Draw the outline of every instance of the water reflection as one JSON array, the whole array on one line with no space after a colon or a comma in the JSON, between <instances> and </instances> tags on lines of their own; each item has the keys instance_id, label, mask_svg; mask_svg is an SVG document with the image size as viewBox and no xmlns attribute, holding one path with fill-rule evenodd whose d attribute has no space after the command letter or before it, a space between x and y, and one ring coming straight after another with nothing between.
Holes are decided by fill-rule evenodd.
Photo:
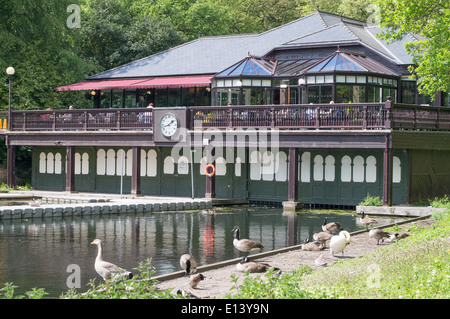
<instances>
[{"instance_id":1,"label":"water reflection","mask_svg":"<svg viewBox=\"0 0 450 319\"><path fill-rule=\"evenodd\" d=\"M96 247L89 244L94 238L101 238L104 244L104 259L131 270L147 258L152 258L152 263L156 269L156 276L180 270L179 257L188 251L195 256L200 265L212 263L242 256L233 246L233 234L231 230L237 225L240 229L242 238L250 238L261 242L267 251L297 244L320 230L325 214L319 211L283 215L281 209L239 208L240 209L219 211L215 214L203 214L199 212L149 213L124 216L120 215L55 219L11 220L0 221L0 287L9 281L20 287L18 291L26 291L34 287L43 288L55 298L67 290L66 279L71 274L66 271L69 264L76 264L80 266L81 274L82 291L86 289L86 285L92 278L101 281L94 269ZM329 221L339 221L348 232L363 228L351 213L337 214L326 212ZM392 220L377 218L380 224L392 222Z\"/></svg>"}]
</instances>

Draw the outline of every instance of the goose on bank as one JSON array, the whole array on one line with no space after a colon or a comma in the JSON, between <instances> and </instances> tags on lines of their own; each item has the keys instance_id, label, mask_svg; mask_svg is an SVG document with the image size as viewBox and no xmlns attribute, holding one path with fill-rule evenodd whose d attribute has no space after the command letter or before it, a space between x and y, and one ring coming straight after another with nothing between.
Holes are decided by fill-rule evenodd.
<instances>
[{"instance_id":1,"label":"goose on bank","mask_svg":"<svg viewBox=\"0 0 450 319\"><path fill-rule=\"evenodd\" d=\"M325 232L332 233L330 234L336 233L342 230L343 230L343 228L339 222L332 222L328 223L327 220L326 216L324 219L324 221L322 226L322 230Z\"/></svg>"},{"instance_id":2,"label":"goose on bank","mask_svg":"<svg viewBox=\"0 0 450 319\"><path fill-rule=\"evenodd\" d=\"M403 232L401 233L397 233L391 234L389 237L389 239L392 243L395 240L399 240L407 237L410 236L407 232Z\"/></svg>"},{"instance_id":3,"label":"goose on bank","mask_svg":"<svg viewBox=\"0 0 450 319\"><path fill-rule=\"evenodd\" d=\"M368 225L371 225L379 223L375 220L376 219L371 218L367 215L366 215L364 211L361 212L360 222L366 226L366 230L368 227Z\"/></svg>"},{"instance_id":4,"label":"goose on bank","mask_svg":"<svg viewBox=\"0 0 450 319\"><path fill-rule=\"evenodd\" d=\"M189 284L191 288L196 289L197 285L203 280L206 278L201 274L193 274L195 275L191 275L190 278Z\"/></svg>"},{"instance_id":5,"label":"goose on bank","mask_svg":"<svg viewBox=\"0 0 450 319\"><path fill-rule=\"evenodd\" d=\"M233 242L234 247L240 251L243 252L247 253L254 250L263 250L263 245L259 242L248 239L240 239L239 232L239 228L235 227L232 231L235 235Z\"/></svg>"},{"instance_id":6,"label":"goose on bank","mask_svg":"<svg viewBox=\"0 0 450 319\"><path fill-rule=\"evenodd\" d=\"M331 239L332 236L333 235L328 232L327 232L321 231L323 232L314 233L313 235L313 239L319 243L324 245L324 249L326 246L326 241Z\"/></svg>"},{"instance_id":7,"label":"goose on bank","mask_svg":"<svg viewBox=\"0 0 450 319\"><path fill-rule=\"evenodd\" d=\"M337 235L333 236L330 241L330 248L332 256L333 256L341 251L343 256L344 254L344 250L346 246L350 244L351 240L351 238L350 234L346 231L342 231Z\"/></svg>"},{"instance_id":8,"label":"goose on bank","mask_svg":"<svg viewBox=\"0 0 450 319\"><path fill-rule=\"evenodd\" d=\"M317 258L316 258L314 262L317 267L326 267L334 263L338 260L336 257L329 256L325 256L322 254Z\"/></svg>"},{"instance_id":9,"label":"goose on bank","mask_svg":"<svg viewBox=\"0 0 450 319\"><path fill-rule=\"evenodd\" d=\"M119 275L129 279L133 277L132 273L112 263L103 260L103 244L100 239L96 239L90 243L93 245L96 245L98 250L96 259L95 260L95 269L98 274L104 279L107 284L111 278L116 275Z\"/></svg>"},{"instance_id":10,"label":"goose on bank","mask_svg":"<svg viewBox=\"0 0 450 319\"><path fill-rule=\"evenodd\" d=\"M180 258L180 265L185 272L185 276L192 274L196 272L197 264L196 259L191 254L187 253L185 254L183 254Z\"/></svg>"},{"instance_id":11,"label":"goose on bank","mask_svg":"<svg viewBox=\"0 0 450 319\"><path fill-rule=\"evenodd\" d=\"M236 270L241 272L260 273L266 272L267 270L272 269L273 269L280 272L282 271L278 268L273 267L266 263L254 262L249 261L248 257L243 257L241 261L236 266Z\"/></svg>"},{"instance_id":12,"label":"goose on bank","mask_svg":"<svg viewBox=\"0 0 450 319\"><path fill-rule=\"evenodd\" d=\"M369 232L369 238L374 238L377 242L377 244L378 246L381 239L381 242L385 242L383 238L389 238L391 234L380 229L371 229Z\"/></svg>"},{"instance_id":13,"label":"goose on bank","mask_svg":"<svg viewBox=\"0 0 450 319\"><path fill-rule=\"evenodd\" d=\"M320 251L324 249L325 248L323 244L318 244L314 242L309 242L309 240L308 238L304 240L304 244L301 245L302 250L313 251Z\"/></svg>"}]
</instances>

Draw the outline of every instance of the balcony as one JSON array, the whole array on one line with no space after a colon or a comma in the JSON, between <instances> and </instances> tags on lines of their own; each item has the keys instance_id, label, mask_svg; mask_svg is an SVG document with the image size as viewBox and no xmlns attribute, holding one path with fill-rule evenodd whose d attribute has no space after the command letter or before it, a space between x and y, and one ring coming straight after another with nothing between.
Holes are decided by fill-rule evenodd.
<instances>
[{"instance_id":1,"label":"balcony","mask_svg":"<svg viewBox=\"0 0 450 319\"><path fill-rule=\"evenodd\" d=\"M229 129L236 128L261 128L287 130L311 130L320 129L343 130L377 130L381 129L404 130L450 131L450 108L399 104L394 104L388 101L386 103L332 104L241 106L213 107L187 107L188 123L188 129L203 128ZM12 111L12 120L11 131L131 131L152 130L152 110L138 108L134 109L96 109L74 110ZM7 134L7 112L0 112L0 134Z\"/></svg>"}]
</instances>

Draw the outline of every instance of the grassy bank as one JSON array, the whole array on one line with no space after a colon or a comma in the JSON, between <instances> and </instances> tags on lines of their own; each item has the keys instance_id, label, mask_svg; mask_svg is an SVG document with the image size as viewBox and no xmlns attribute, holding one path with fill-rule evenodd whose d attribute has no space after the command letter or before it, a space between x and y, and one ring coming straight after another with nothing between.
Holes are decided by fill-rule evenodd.
<instances>
[{"instance_id":1,"label":"grassy bank","mask_svg":"<svg viewBox=\"0 0 450 319\"><path fill-rule=\"evenodd\" d=\"M410 228L410 236L393 244L367 254L359 258L336 263L330 267L313 270L309 267L302 267L294 272L280 277L270 274L260 278L245 278L243 285L237 288L238 293L229 298L377 298L407 299L417 298L450 299L450 206L448 202L443 205L447 208L444 212L433 215L431 226L425 228L413 225ZM397 227L388 231L399 231Z\"/></svg>"}]
</instances>

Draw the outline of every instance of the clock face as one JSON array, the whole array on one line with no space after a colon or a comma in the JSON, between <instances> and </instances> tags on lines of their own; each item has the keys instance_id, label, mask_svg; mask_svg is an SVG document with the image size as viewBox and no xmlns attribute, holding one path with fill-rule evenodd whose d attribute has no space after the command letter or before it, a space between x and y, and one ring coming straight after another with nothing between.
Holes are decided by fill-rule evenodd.
<instances>
[{"instance_id":1,"label":"clock face","mask_svg":"<svg viewBox=\"0 0 450 319\"><path fill-rule=\"evenodd\" d=\"M173 114L170 113L166 113L161 119L160 124L161 131L164 136L168 137L172 136L176 133L178 126L178 122L176 118Z\"/></svg>"}]
</instances>

